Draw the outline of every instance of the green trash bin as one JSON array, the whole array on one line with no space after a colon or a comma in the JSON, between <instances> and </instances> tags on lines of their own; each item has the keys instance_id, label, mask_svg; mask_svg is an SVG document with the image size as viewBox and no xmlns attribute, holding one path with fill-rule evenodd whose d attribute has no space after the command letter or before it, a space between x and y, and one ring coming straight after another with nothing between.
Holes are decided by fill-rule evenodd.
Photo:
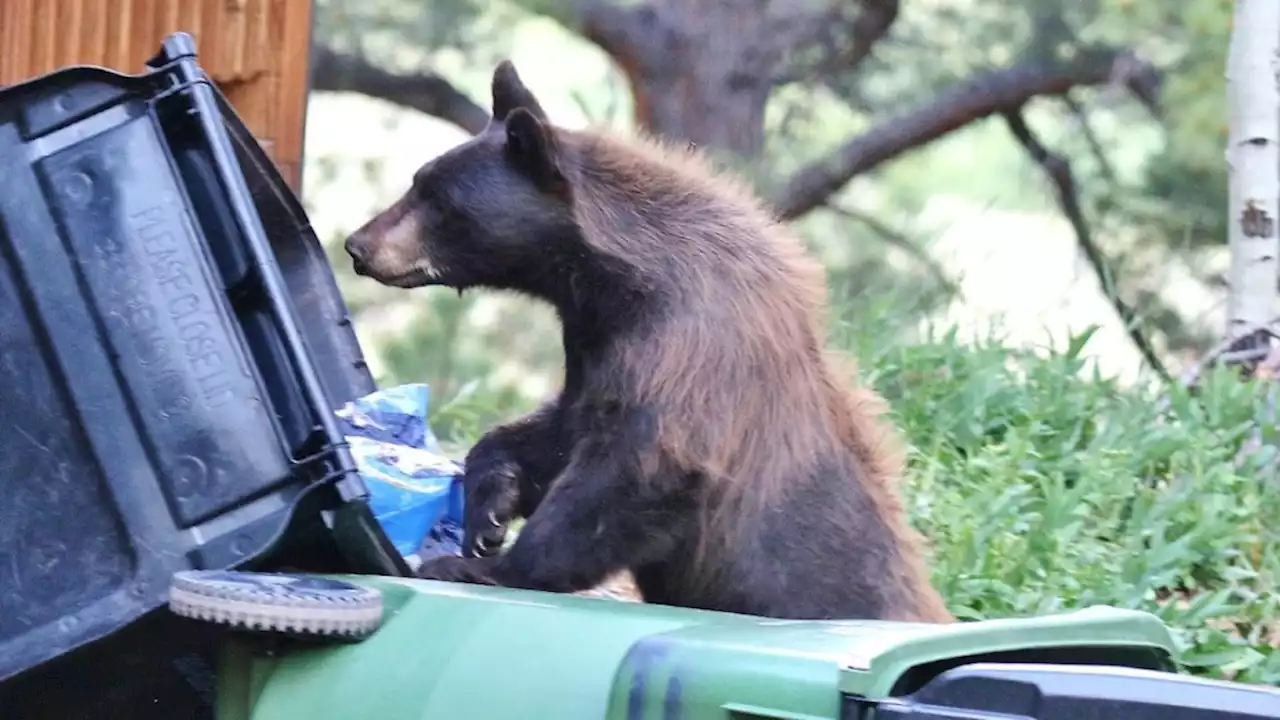
<instances>
[{"instance_id":1,"label":"green trash bin","mask_svg":"<svg viewBox=\"0 0 1280 720\"><path fill-rule=\"evenodd\" d=\"M1206 682L1175 673L1174 644L1166 627L1151 614L1102 606L1044 617L939 625L876 621L807 621L783 620L564 595L418 580L345 576L350 583L381 592L382 626L360 641L294 640L268 633L227 633L219 668L218 720L306 720L451 718L591 720L851 720L1036 719L1149 720L1280 717L1280 693L1244 685Z\"/></svg>"}]
</instances>

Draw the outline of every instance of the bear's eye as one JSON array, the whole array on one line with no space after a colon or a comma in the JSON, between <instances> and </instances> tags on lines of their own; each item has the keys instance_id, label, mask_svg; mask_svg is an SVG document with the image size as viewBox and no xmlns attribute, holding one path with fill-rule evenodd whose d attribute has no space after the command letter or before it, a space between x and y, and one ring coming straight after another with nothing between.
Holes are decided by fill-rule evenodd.
<instances>
[{"instance_id":1,"label":"bear's eye","mask_svg":"<svg viewBox=\"0 0 1280 720\"><path fill-rule=\"evenodd\" d=\"M421 202L426 203L432 203L439 198L440 192L439 181L425 175L416 178L412 190L413 195Z\"/></svg>"},{"instance_id":2,"label":"bear's eye","mask_svg":"<svg viewBox=\"0 0 1280 720\"><path fill-rule=\"evenodd\" d=\"M439 157L432 159L420 167L413 175L411 187L411 191L415 196L422 197L429 191L430 187L434 184L433 177L436 173L432 172L438 167Z\"/></svg>"}]
</instances>

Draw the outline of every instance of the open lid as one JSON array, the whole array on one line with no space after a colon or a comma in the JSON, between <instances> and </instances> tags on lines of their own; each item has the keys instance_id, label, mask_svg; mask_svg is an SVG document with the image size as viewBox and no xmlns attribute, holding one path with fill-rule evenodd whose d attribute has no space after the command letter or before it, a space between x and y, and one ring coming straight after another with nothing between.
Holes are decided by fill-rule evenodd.
<instances>
[{"instance_id":1,"label":"open lid","mask_svg":"<svg viewBox=\"0 0 1280 720\"><path fill-rule=\"evenodd\" d=\"M198 64L190 35L169 35L147 73L129 76L98 67L72 66L0 90L0 407L14 419L0 435L0 564L10 570L0 585L0 680L115 632L164 603L173 572L282 562L305 569L406 574L410 571L369 512L366 492L333 410L374 388L325 256L298 201Z\"/></svg>"}]
</instances>

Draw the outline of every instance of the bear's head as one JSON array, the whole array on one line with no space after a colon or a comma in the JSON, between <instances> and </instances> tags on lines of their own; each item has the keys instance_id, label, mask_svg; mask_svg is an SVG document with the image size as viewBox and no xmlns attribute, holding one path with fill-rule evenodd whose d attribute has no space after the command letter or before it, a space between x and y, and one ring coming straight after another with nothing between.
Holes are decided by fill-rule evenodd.
<instances>
[{"instance_id":1,"label":"bear's head","mask_svg":"<svg viewBox=\"0 0 1280 720\"><path fill-rule=\"evenodd\" d=\"M401 197L348 237L344 247L352 259L355 273L401 289L435 284L457 288L484 286L547 294L546 286L581 250L565 163L564 132L553 128L538 100L523 84L510 60L498 64L492 78L492 119L481 133L424 164L415 174L411 188Z\"/></svg>"}]
</instances>

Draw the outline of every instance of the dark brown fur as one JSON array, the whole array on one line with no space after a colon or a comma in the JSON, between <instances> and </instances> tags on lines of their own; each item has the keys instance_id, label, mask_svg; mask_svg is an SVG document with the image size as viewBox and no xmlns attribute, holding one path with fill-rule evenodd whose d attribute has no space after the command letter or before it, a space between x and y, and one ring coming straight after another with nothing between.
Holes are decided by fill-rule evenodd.
<instances>
[{"instance_id":1,"label":"dark brown fur","mask_svg":"<svg viewBox=\"0 0 1280 720\"><path fill-rule=\"evenodd\" d=\"M897 485L904 463L898 440L880 418L884 404L871 389L844 384L855 373L824 353L825 276L794 235L737 182L715 175L700 154L654 142L555 128L507 62L493 75L494 119L483 133L424 166L407 194L347 240L357 271L391 285L485 286L520 291L554 303L564 324L566 381L560 394L526 417L490 430L467 456L467 540L473 557L443 559L423 566L421 576L559 591L580 591L621 570L630 569L646 601L791 618L869 617L947 622L951 618L929 579L922 538L906 523ZM519 514L529 520L509 552L495 555L507 522Z\"/></svg>"}]
</instances>

